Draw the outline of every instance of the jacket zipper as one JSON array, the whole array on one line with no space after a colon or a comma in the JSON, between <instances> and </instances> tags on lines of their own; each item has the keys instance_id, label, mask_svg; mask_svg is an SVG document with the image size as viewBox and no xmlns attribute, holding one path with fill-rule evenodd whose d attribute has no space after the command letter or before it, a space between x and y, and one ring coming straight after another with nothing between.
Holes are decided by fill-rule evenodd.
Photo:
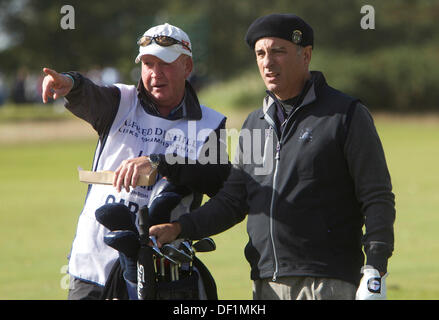
<instances>
[{"instance_id":1,"label":"jacket zipper","mask_svg":"<svg viewBox=\"0 0 439 320\"><path fill-rule=\"evenodd\" d=\"M273 120L266 114L264 118L269 124L272 128L274 135L276 135L277 141L275 157L275 166L273 176L272 194L270 206L270 215L269 226L270 238L272 246L274 258L275 268L272 279L274 281L276 281L278 273L278 261L276 249L274 241L274 235L273 224L274 226L273 218L274 208L275 190L276 178L278 169L278 165L280 157L280 152L281 146L278 134L277 133L275 124Z\"/></svg>"},{"instance_id":2,"label":"jacket zipper","mask_svg":"<svg viewBox=\"0 0 439 320\"><path fill-rule=\"evenodd\" d=\"M275 268L272 279L274 283L276 281L279 270L277 254L275 245L274 240L274 232L273 227L274 223L273 218L274 209L275 193L276 189L275 188L278 169L278 165L280 157L280 151L281 145L279 140L278 140L276 148L275 161L275 166L273 178L273 187L271 203L270 208L270 234L273 250L275 266Z\"/></svg>"}]
</instances>

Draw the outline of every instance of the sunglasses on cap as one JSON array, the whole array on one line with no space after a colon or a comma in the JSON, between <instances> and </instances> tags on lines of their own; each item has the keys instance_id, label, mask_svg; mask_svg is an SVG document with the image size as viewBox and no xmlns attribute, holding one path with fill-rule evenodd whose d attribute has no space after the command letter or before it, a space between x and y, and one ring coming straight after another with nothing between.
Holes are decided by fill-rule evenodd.
<instances>
[{"instance_id":1,"label":"sunglasses on cap","mask_svg":"<svg viewBox=\"0 0 439 320\"><path fill-rule=\"evenodd\" d=\"M180 41L171 37L162 35L157 35L159 36L152 36L154 37L148 36L142 36L137 42L138 45L143 47L147 46L151 44L153 40L159 45L165 47L167 47L176 44L180 44L184 47L191 52L192 52L188 45L182 41Z\"/></svg>"}]
</instances>

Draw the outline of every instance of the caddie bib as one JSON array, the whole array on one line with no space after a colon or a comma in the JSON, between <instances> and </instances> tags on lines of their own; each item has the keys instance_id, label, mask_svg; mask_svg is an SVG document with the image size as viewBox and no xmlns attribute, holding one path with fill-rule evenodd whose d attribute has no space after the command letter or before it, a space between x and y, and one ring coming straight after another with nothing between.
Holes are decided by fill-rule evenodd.
<instances>
[{"instance_id":1,"label":"caddie bib","mask_svg":"<svg viewBox=\"0 0 439 320\"><path fill-rule=\"evenodd\" d=\"M217 128L224 119L223 115L202 105L202 118L196 121L187 119L169 120L153 116L145 112L137 97L136 87L122 84L116 84L121 93L120 106L107 137L99 141L93 161L93 171L106 170L115 171L123 160L151 154L174 154L194 160L198 158L201 149L208 135ZM137 187L128 193L123 189L119 194L112 185L90 185L84 206L79 218L77 229L69 260L69 273L77 278L104 285L114 263L118 257L118 252L105 244L102 238L110 231L95 220L95 210L105 204L114 202L126 204L134 215L143 206L148 204L149 196L153 186L145 187ZM188 213L190 204L186 203ZM182 206L186 202L182 201Z\"/></svg>"}]
</instances>

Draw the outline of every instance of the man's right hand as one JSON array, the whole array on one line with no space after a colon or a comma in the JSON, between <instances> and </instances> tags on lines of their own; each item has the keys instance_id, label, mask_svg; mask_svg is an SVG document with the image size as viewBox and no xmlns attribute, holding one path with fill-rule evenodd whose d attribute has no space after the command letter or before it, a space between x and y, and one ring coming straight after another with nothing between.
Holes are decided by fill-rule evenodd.
<instances>
[{"instance_id":1,"label":"man's right hand","mask_svg":"<svg viewBox=\"0 0 439 320\"><path fill-rule=\"evenodd\" d=\"M163 245L167 243L170 243L176 239L181 232L181 227L179 223L177 222L172 222L174 223L170 223L155 225L149 228L149 235L151 236L155 236L157 241L157 242L159 249Z\"/></svg>"},{"instance_id":2,"label":"man's right hand","mask_svg":"<svg viewBox=\"0 0 439 320\"><path fill-rule=\"evenodd\" d=\"M43 68L43 71L46 75L43 80L42 85L42 99L44 103L48 103L48 98L56 99L60 97L63 97L68 94L73 87L73 81L67 76L59 73L54 70L47 68Z\"/></svg>"}]
</instances>

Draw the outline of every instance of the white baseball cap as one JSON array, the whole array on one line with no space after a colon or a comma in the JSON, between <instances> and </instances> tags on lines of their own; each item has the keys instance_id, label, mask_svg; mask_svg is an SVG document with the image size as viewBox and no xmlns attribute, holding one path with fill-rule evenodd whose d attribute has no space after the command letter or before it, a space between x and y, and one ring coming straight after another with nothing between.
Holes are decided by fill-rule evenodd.
<instances>
[{"instance_id":1,"label":"white baseball cap","mask_svg":"<svg viewBox=\"0 0 439 320\"><path fill-rule=\"evenodd\" d=\"M177 59L182 53L192 57L192 51L190 39L186 33L179 28L166 23L148 29L139 40L139 53L135 59L135 63L138 63L143 55L153 55L168 63L171 63ZM176 43L168 46L164 46L157 43L156 36L166 36L178 41ZM145 45L141 44L145 37L151 37L149 44Z\"/></svg>"}]
</instances>

